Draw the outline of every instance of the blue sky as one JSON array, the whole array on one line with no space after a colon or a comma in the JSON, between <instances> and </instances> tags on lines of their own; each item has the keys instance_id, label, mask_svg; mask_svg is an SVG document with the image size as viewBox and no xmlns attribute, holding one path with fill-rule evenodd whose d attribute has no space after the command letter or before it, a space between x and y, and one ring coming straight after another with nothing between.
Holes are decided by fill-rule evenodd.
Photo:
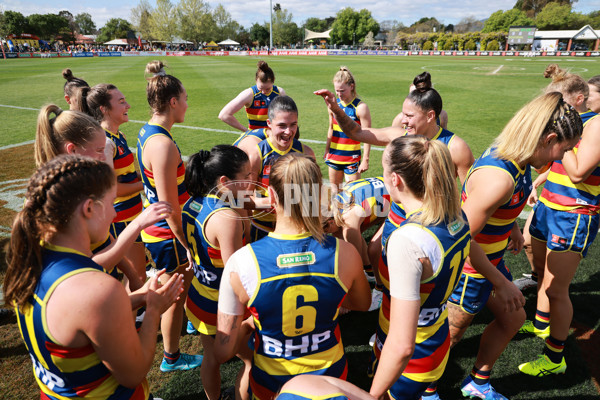
<instances>
[{"instance_id":1,"label":"blue sky","mask_svg":"<svg viewBox=\"0 0 600 400\"><path fill-rule=\"evenodd\" d=\"M377 21L396 20L408 25L423 17L435 17L445 24L457 24L463 17L473 16L478 19L486 18L492 13L500 9L505 10L512 8L517 0L500 0L494 1L470 0L455 1L441 0L380 0L369 4L362 0L330 0L326 2L319 0L272 0L273 4L279 2L283 8L292 13L294 22L301 24L309 17L325 18L334 15L342 8L351 7L357 10L368 8ZM115 17L130 20L130 9L138 4L138 0L126 1L116 0L91 1L87 0L0 0L0 9L18 11L25 15L36 13L55 13L67 9L74 15L85 12L91 15L98 28L102 27L108 19ZM237 22L248 28L255 22L262 23L269 20L269 0L231 0L205 1L213 8L221 3ZM574 7L575 11L587 13L600 8L599 0L579 0ZM150 0L151 5L155 4L155 0ZM178 0L170 0L175 4Z\"/></svg>"}]
</instances>

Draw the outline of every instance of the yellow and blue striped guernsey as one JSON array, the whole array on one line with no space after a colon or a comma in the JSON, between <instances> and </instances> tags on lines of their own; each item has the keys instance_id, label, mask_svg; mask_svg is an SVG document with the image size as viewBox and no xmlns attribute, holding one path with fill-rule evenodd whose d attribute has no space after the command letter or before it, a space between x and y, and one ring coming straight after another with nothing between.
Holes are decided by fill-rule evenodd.
<instances>
[{"instance_id":1,"label":"yellow and blue striped guernsey","mask_svg":"<svg viewBox=\"0 0 600 400\"><path fill-rule=\"evenodd\" d=\"M41 392L40 398L46 400L60 400L72 398L113 399L132 399L139 400L152 399L146 379L135 388L128 388L120 385L100 359L91 344L78 348L72 348L61 345L50 334L45 320L47 303L55 288L66 279L80 273L94 271L103 272L102 268L88 257L71 249L51 245L46 243L42 251L42 273L33 295L26 306L16 308L18 326L33 363L33 371Z\"/></svg>"},{"instance_id":2,"label":"yellow and blue striped guernsey","mask_svg":"<svg viewBox=\"0 0 600 400\"><path fill-rule=\"evenodd\" d=\"M322 245L307 233L295 235L284 235L271 233L266 237L249 245L258 277L258 285L248 304L255 323L253 367L251 371L250 384L253 398L264 400L273 398L276 392L293 376L306 373L326 375L345 379L347 374L347 363L341 339L338 321L339 309L348 290L339 278L337 261L339 252L339 240L328 235Z\"/></svg>"},{"instance_id":3,"label":"yellow and blue striped guernsey","mask_svg":"<svg viewBox=\"0 0 600 400\"><path fill-rule=\"evenodd\" d=\"M219 211L231 210L230 206L222 201L216 195L208 195L204 197L190 198L183 207L182 216L183 229L189 249L194 261L194 276L188 291L186 302L186 313L188 318L200 333L210 335L216 335L218 293L224 266L220 248L209 242L205 234L205 225L209 218Z\"/></svg>"},{"instance_id":4,"label":"yellow and blue striped guernsey","mask_svg":"<svg viewBox=\"0 0 600 400\"><path fill-rule=\"evenodd\" d=\"M442 375L448 359L450 348L448 314L446 306L447 301L460 277L466 259L469 254L471 235L466 216L462 213L462 221L444 221L435 225L425 226L411 222L410 217L421 210L417 210L409 214L407 219L397 230L412 238L425 249L432 245L439 249L440 258L439 265L434 275L420 282L420 292L421 302L417 330L415 350L402 375L389 390L393 398L397 398L400 392L406 393L407 386L416 390L425 390L427 384L423 385L417 384L438 380ZM375 371L386 339L389 332L390 320L390 307L381 305L375 343L373 347L371 370ZM432 261L434 257L426 252Z\"/></svg>"}]
</instances>

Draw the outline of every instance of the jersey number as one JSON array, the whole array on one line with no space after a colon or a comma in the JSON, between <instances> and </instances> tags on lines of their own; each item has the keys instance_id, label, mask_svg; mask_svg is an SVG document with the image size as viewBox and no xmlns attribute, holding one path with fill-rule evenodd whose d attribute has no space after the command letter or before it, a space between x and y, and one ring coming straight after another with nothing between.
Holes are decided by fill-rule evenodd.
<instances>
[{"instance_id":1,"label":"jersey number","mask_svg":"<svg viewBox=\"0 0 600 400\"><path fill-rule=\"evenodd\" d=\"M462 272L462 268L466 259L470 252L470 240L466 245L461 251L456 253L452 259L450 266L451 271L452 271L445 297L447 299L454 290L457 284L460 277L460 273Z\"/></svg>"},{"instance_id":2,"label":"jersey number","mask_svg":"<svg viewBox=\"0 0 600 400\"><path fill-rule=\"evenodd\" d=\"M296 337L313 331L315 327L316 321L317 311L315 307L308 305L300 305L310 302L318 302L318 293L315 287L308 285L298 285L287 288L284 292L282 298L282 330L285 336L290 337Z\"/></svg>"},{"instance_id":3,"label":"jersey number","mask_svg":"<svg viewBox=\"0 0 600 400\"><path fill-rule=\"evenodd\" d=\"M192 224L188 224L187 227L186 232L187 240L190 250L190 252L197 266L198 265L200 264L199 256L198 258L197 244L194 233L196 227Z\"/></svg>"}]
</instances>

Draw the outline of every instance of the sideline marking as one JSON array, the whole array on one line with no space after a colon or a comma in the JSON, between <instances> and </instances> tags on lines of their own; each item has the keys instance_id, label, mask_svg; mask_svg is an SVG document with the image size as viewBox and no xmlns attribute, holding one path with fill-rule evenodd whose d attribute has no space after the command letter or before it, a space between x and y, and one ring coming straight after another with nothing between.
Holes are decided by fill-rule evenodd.
<instances>
[{"instance_id":1,"label":"sideline marking","mask_svg":"<svg viewBox=\"0 0 600 400\"><path fill-rule=\"evenodd\" d=\"M242 133L235 131L202 127L191 126L187 125L180 125L178 124L173 126L175 127L194 130L199 130L211 132L227 133L236 135L241 137ZM14 106L10 105L6 105L0 104L0 107L36 111L40 111L35 108ZM307 139L301 138L299 141L309 143L320 144L325 145L326 141ZM34 141L30 141L22 143L0 147L0 151L8 148L22 146L22 145L34 143ZM146 124L148 121L132 120L127 121L129 122L141 124ZM376 146L372 146L371 149L378 151L383 151L385 147Z\"/></svg>"},{"instance_id":2,"label":"sideline marking","mask_svg":"<svg viewBox=\"0 0 600 400\"><path fill-rule=\"evenodd\" d=\"M497 72L499 72L504 66L505 65L500 65L497 69L492 72L491 74L497 74Z\"/></svg>"},{"instance_id":3,"label":"sideline marking","mask_svg":"<svg viewBox=\"0 0 600 400\"><path fill-rule=\"evenodd\" d=\"M30 144L34 144L35 141L33 140L29 140L31 141L27 141L19 143L2 146L0 147L0 151L8 149L22 146Z\"/></svg>"}]
</instances>

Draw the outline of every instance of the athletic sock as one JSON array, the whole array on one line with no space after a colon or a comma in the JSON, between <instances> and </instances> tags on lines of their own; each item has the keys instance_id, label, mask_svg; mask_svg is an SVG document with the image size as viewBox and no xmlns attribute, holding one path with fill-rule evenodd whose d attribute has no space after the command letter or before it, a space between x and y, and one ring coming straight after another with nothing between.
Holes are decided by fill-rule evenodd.
<instances>
[{"instance_id":1,"label":"athletic sock","mask_svg":"<svg viewBox=\"0 0 600 400\"><path fill-rule=\"evenodd\" d=\"M557 364L561 362L563 358L563 352L566 340L565 341L561 341L557 339L550 335L546 340L546 346L544 350L544 354L554 363Z\"/></svg>"},{"instance_id":2,"label":"athletic sock","mask_svg":"<svg viewBox=\"0 0 600 400\"><path fill-rule=\"evenodd\" d=\"M437 381L431 383L430 384L422 395L423 398L427 398L426 397L435 395L437 391Z\"/></svg>"},{"instance_id":3,"label":"athletic sock","mask_svg":"<svg viewBox=\"0 0 600 400\"><path fill-rule=\"evenodd\" d=\"M536 313L534 323L534 327L540 330L544 330L549 326L550 318L550 313L548 312L543 312L539 310L536 310Z\"/></svg>"},{"instance_id":4,"label":"athletic sock","mask_svg":"<svg viewBox=\"0 0 600 400\"><path fill-rule=\"evenodd\" d=\"M169 353L165 351L164 352L164 359L166 360L167 364L174 364L179 359L180 355L180 350L176 350L178 351L174 353Z\"/></svg>"},{"instance_id":5,"label":"athletic sock","mask_svg":"<svg viewBox=\"0 0 600 400\"><path fill-rule=\"evenodd\" d=\"M471 375L474 382L478 385L482 385L488 383L490 379L491 374L491 370L487 371L483 371L478 369L474 366L471 372Z\"/></svg>"},{"instance_id":6,"label":"athletic sock","mask_svg":"<svg viewBox=\"0 0 600 400\"><path fill-rule=\"evenodd\" d=\"M384 285L382 284L376 284L374 288L377 290L382 292L384 289Z\"/></svg>"}]
</instances>

